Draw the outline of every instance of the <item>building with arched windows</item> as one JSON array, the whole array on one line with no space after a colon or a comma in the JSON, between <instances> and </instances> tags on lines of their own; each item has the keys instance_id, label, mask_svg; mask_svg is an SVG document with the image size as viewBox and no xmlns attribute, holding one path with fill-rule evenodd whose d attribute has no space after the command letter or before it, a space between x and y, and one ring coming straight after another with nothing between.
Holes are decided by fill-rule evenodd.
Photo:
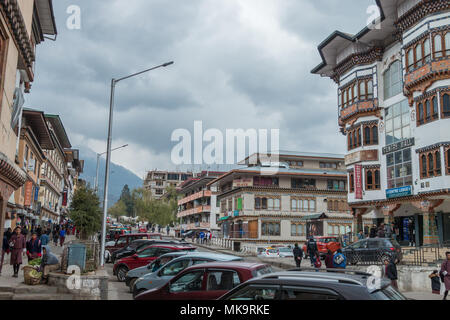
<instances>
[{"instance_id":1,"label":"building with arched windows","mask_svg":"<svg viewBox=\"0 0 450 320\"><path fill-rule=\"evenodd\" d=\"M347 136L347 154L345 160L349 181L348 202L359 225L362 217L370 217L378 224L384 223L392 227L401 243L407 245L413 242L417 245L442 243L450 240L450 2L446 0L376 0L381 16L354 36L336 30L318 46L322 61L311 73L331 78L337 85L339 117L338 121L342 134Z\"/></svg>"}]
</instances>

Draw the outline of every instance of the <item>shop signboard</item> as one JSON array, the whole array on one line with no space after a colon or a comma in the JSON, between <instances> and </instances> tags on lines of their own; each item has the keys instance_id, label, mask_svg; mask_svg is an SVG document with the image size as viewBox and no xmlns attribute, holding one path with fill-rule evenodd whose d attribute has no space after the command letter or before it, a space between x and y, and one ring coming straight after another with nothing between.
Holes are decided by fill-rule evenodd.
<instances>
[{"instance_id":1,"label":"shop signboard","mask_svg":"<svg viewBox=\"0 0 450 320\"><path fill-rule=\"evenodd\" d=\"M410 147L414 145L415 145L415 138L408 138L410 139L405 139L399 142L392 144L389 145L385 147L383 147L382 151L383 155L384 155L397 151Z\"/></svg>"},{"instance_id":2,"label":"shop signboard","mask_svg":"<svg viewBox=\"0 0 450 320\"><path fill-rule=\"evenodd\" d=\"M244 187L252 187L253 185L253 177L247 177L249 178L244 178L234 179L233 182L233 188Z\"/></svg>"},{"instance_id":3,"label":"shop signboard","mask_svg":"<svg viewBox=\"0 0 450 320\"><path fill-rule=\"evenodd\" d=\"M28 206L27 207L31 206L31 203L33 191L33 183L32 181L28 181L25 183L25 187L24 206Z\"/></svg>"},{"instance_id":4,"label":"shop signboard","mask_svg":"<svg viewBox=\"0 0 450 320\"><path fill-rule=\"evenodd\" d=\"M386 190L386 198L389 199L395 198L408 196L412 195L412 186L406 186L402 187L389 189Z\"/></svg>"},{"instance_id":5,"label":"shop signboard","mask_svg":"<svg viewBox=\"0 0 450 320\"><path fill-rule=\"evenodd\" d=\"M355 198L358 199L363 199L362 194L362 165L355 165L355 176L354 174L355 182Z\"/></svg>"}]
</instances>

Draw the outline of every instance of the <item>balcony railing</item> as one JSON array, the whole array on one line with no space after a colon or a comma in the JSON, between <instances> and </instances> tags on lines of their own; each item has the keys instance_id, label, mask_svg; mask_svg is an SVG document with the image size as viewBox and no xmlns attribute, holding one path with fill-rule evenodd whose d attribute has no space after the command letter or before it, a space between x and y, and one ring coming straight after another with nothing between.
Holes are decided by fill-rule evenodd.
<instances>
[{"instance_id":1,"label":"balcony railing","mask_svg":"<svg viewBox=\"0 0 450 320\"><path fill-rule=\"evenodd\" d=\"M211 210L211 206L206 205L202 205L200 206L186 210L179 212L178 212L177 216L178 218L195 214L197 214L205 212L210 212Z\"/></svg>"},{"instance_id":2,"label":"balcony railing","mask_svg":"<svg viewBox=\"0 0 450 320\"><path fill-rule=\"evenodd\" d=\"M201 191L186 197L178 201L178 205L182 205L189 202L205 197L211 197L211 191L209 190L203 190L205 191Z\"/></svg>"}]
</instances>

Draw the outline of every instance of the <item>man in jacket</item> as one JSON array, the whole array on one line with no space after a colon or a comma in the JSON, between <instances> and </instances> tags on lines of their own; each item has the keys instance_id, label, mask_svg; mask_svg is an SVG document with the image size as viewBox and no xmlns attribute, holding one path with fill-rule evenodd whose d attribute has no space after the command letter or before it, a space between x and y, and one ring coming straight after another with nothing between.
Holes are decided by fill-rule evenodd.
<instances>
[{"instance_id":1,"label":"man in jacket","mask_svg":"<svg viewBox=\"0 0 450 320\"><path fill-rule=\"evenodd\" d=\"M318 256L319 256L317 244L313 236L311 236L307 244L307 251L310 258L311 266L312 267L314 267L314 265Z\"/></svg>"},{"instance_id":2,"label":"man in jacket","mask_svg":"<svg viewBox=\"0 0 450 320\"><path fill-rule=\"evenodd\" d=\"M385 265L385 276L389 279L391 280L391 284L394 288L398 289L398 287L397 283L398 277L396 263L397 261L393 259L385 259L384 263Z\"/></svg>"},{"instance_id":3,"label":"man in jacket","mask_svg":"<svg viewBox=\"0 0 450 320\"><path fill-rule=\"evenodd\" d=\"M299 268L301 267L302 258L303 256L303 252L300 248L297 243L296 243L293 250L294 259L296 264L296 267Z\"/></svg>"},{"instance_id":4,"label":"man in jacket","mask_svg":"<svg viewBox=\"0 0 450 320\"><path fill-rule=\"evenodd\" d=\"M51 250L50 246L43 246L42 251L43 249L43 254L41 264L39 270L41 272L43 272L43 283L48 283L48 276L50 272L58 270L60 267L59 261L57 257L51 252Z\"/></svg>"},{"instance_id":5,"label":"man in jacket","mask_svg":"<svg viewBox=\"0 0 450 320\"><path fill-rule=\"evenodd\" d=\"M33 232L31 239L26 243L28 262L29 262L40 257L41 257L41 242L38 237L36 232Z\"/></svg>"},{"instance_id":6,"label":"man in jacket","mask_svg":"<svg viewBox=\"0 0 450 320\"><path fill-rule=\"evenodd\" d=\"M443 280L445 287L445 291L443 300L446 300L450 289L450 251L448 252L446 252L446 256L447 260L444 261L441 266L440 275Z\"/></svg>"},{"instance_id":7,"label":"man in jacket","mask_svg":"<svg viewBox=\"0 0 450 320\"><path fill-rule=\"evenodd\" d=\"M50 241L49 238L50 231L45 230L41 237L40 236L41 244L42 246L47 245L49 242Z\"/></svg>"},{"instance_id":8,"label":"man in jacket","mask_svg":"<svg viewBox=\"0 0 450 320\"><path fill-rule=\"evenodd\" d=\"M338 249L334 255L333 260L333 267L339 269L345 269L347 260L345 255L343 254L341 249Z\"/></svg>"}]
</instances>

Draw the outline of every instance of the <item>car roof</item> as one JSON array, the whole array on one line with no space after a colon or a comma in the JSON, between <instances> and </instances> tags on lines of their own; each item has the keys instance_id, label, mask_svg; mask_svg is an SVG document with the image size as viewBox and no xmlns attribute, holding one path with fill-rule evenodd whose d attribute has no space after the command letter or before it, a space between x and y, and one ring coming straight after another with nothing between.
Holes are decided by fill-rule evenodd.
<instances>
[{"instance_id":1,"label":"car roof","mask_svg":"<svg viewBox=\"0 0 450 320\"><path fill-rule=\"evenodd\" d=\"M137 236L149 236L149 234L147 233L131 233L127 234L121 235L121 237L125 237L126 235L126 237Z\"/></svg>"},{"instance_id":2,"label":"car roof","mask_svg":"<svg viewBox=\"0 0 450 320\"><path fill-rule=\"evenodd\" d=\"M213 259L219 261L234 261L243 260L243 258L236 256L225 254L215 253L203 252L199 252L196 251L192 252L188 252L179 259L188 257L191 258L208 258Z\"/></svg>"},{"instance_id":3,"label":"car roof","mask_svg":"<svg viewBox=\"0 0 450 320\"><path fill-rule=\"evenodd\" d=\"M260 267L264 267L269 265L263 263L247 262L234 262L228 261L226 262L210 262L189 267L190 268L184 269L187 270L192 270L209 268L210 269L224 269L243 270L241 269L252 270L257 269Z\"/></svg>"},{"instance_id":4,"label":"car roof","mask_svg":"<svg viewBox=\"0 0 450 320\"><path fill-rule=\"evenodd\" d=\"M283 281L294 285L296 281L301 282L325 282L336 283L351 284L366 287L371 274L355 270L348 269L342 270L331 270L335 272L329 272L325 269L319 269L319 272L305 269L305 271L300 270L296 270L276 272L264 275L250 280L249 283L257 282L263 280L273 280L277 282ZM382 287L390 283L388 279L382 278Z\"/></svg>"},{"instance_id":5,"label":"car roof","mask_svg":"<svg viewBox=\"0 0 450 320\"><path fill-rule=\"evenodd\" d=\"M189 245L173 244L169 244L171 243L165 244L156 243L154 244L150 244L147 246L141 249L140 251L142 251L148 248L153 247L170 248L180 249L187 248L191 249L196 247Z\"/></svg>"}]
</instances>

